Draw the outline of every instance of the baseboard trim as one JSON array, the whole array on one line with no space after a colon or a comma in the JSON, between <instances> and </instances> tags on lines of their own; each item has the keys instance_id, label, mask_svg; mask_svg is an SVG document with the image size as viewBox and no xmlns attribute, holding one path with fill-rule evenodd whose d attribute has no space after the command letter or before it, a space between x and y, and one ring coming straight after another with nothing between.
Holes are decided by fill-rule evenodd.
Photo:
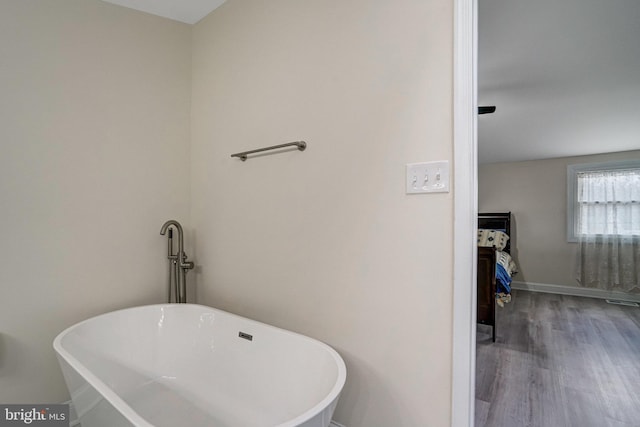
<instances>
[{"instance_id":1,"label":"baseboard trim","mask_svg":"<svg viewBox=\"0 0 640 427\"><path fill-rule=\"evenodd\" d=\"M609 291L598 289L559 285L528 282L513 281L511 285L513 289L526 290L528 291L557 294L586 297L602 299L611 299L636 302L640 302L640 294L635 294L613 291Z\"/></svg>"},{"instance_id":2,"label":"baseboard trim","mask_svg":"<svg viewBox=\"0 0 640 427\"><path fill-rule=\"evenodd\" d=\"M336 422L332 420L329 425L329 427L345 427L345 426Z\"/></svg>"}]
</instances>

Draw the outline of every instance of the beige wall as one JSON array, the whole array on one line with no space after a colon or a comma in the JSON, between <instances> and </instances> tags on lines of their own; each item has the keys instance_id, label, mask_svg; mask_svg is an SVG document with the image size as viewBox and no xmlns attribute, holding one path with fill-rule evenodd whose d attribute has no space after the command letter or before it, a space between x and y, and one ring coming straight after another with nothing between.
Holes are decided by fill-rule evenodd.
<instances>
[{"instance_id":1,"label":"beige wall","mask_svg":"<svg viewBox=\"0 0 640 427\"><path fill-rule=\"evenodd\" d=\"M69 399L51 346L55 335L75 322L112 309L162 301L165 295L165 241L158 235L161 224L171 216L188 222L189 179L190 47L191 27L93 0L1 0L0 7L0 215L3 239L0 248L0 398L1 403L58 402Z\"/></svg>"},{"instance_id":2,"label":"beige wall","mask_svg":"<svg viewBox=\"0 0 640 427\"><path fill-rule=\"evenodd\" d=\"M519 162L484 164L479 167L478 199L480 212L499 211L511 211L513 215L513 229L515 247L512 251L521 271L514 277L515 281L567 286L576 286L575 273L576 244L567 242L566 222L567 196L567 164L588 163L635 158L640 160L640 151L625 152L597 155Z\"/></svg>"},{"instance_id":3,"label":"beige wall","mask_svg":"<svg viewBox=\"0 0 640 427\"><path fill-rule=\"evenodd\" d=\"M387 427L446 426L450 423L452 307L452 194L405 195L405 163L452 158L452 2L441 0L306 0L238 0L228 2L194 27L192 118L192 223L196 234L197 284L201 302L315 337L332 345L344 357L348 370L347 384L334 418L349 427ZM234 152L302 139L308 141L308 150L252 158L244 162L229 157Z\"/></svg>"}]
</instances>

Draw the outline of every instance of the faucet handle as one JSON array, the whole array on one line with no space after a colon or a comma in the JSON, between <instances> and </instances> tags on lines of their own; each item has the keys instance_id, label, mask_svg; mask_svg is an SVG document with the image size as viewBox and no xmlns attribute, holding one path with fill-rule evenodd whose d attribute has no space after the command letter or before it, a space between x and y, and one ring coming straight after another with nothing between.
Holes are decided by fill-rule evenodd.
<instances>
[{"instance_id":1,"label":"faucet handle","mask_svg":"<svg viewBox=\"0 0 640 427\"><path fill-rule=\"evenodd\" d=\"M193 269L194 267L194 262L188 261L187 260L188 257L187 256L185 252L183 250L182 254L182 258L180 263L180 267L184 269Z\"/></svg>"}]
</instances>

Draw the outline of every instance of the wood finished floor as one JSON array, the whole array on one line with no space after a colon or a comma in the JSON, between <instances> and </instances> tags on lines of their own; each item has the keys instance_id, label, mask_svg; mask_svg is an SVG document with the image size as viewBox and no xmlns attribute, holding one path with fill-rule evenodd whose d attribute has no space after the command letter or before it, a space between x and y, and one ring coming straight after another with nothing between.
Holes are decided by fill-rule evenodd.
<instances>
[{"instance_id":1,"label":"wood finished floor","mask_svg":"<svg viewBox=\"0 0 640 427\"><path fill-rule=\"evenodd\" d=\"M610 305L603 300L514 290L512 302L497 310L497 342L491 343L490 327L478 326L475 427L640 427L640 308Z\"/></svg>"}]
</instances>

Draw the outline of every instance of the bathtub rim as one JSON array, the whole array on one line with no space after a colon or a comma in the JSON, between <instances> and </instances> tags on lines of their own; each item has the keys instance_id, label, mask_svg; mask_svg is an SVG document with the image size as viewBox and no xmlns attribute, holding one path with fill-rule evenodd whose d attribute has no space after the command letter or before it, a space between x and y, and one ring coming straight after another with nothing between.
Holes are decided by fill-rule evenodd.
<instances>
[{"instance_id":1,"label":"bathtub rim","mask_svg":"<svg viewBox=\"0 0 640 427\"><path fill-rule=\"evenodd\" d=\"M114 310L85 319L66 328L57 335L53 342L53 347L58 357L60 357L97 391L129 421L138 427L155 427L140 415L111 388L91 372L88 368L65 349L61 343L62 339L69 333L83 325L97 319L114 315L120 312L131 311L144 308L157 308L186 306L211 310L276 331L310 342L328 352L336 363L338 372L336 381L326 396L312 407L298 416L273 427L294 427L312 419L330 406L338 399L346 382L346 366L342 358L337 351L327 344L317 339L292 331L239 315L217 308L200 304L186 303L162 303L136 306Z\"/></svg>"}]
</instances>

